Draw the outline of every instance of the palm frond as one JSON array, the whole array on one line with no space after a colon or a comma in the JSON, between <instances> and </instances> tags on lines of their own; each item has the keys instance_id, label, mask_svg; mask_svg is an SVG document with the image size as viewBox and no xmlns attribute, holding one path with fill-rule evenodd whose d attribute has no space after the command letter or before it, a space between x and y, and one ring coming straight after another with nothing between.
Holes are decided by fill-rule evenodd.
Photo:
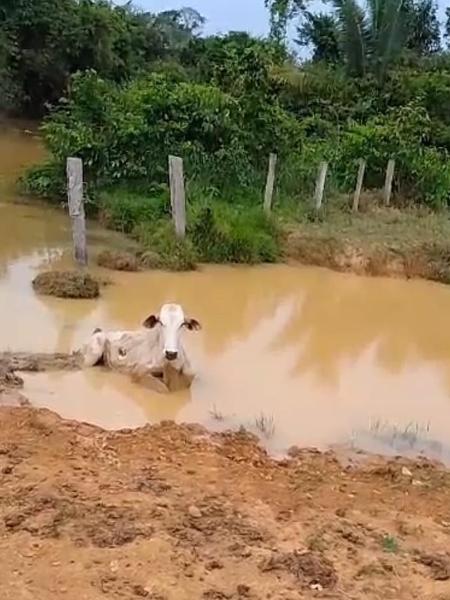
<instances>
[{"instance_id":1,"label":"palm frond","mask_svg":"<svg viewBox=\"0 0 450 600\"><path fill-rule=\"evenodd\" d=\"M363 10L355 0L333 0L339 24L340 35L344 53L349 71L352 75L363 76L367 67L368 50L370 46L370 28L368 24Z\"/></svg>"},{"instance_id":2,"label":"palm frond","mask_svg":"<svg viewBox=\"0 0 450 600\"><path fill-rule=\"evenodd\" d=\"M383 9L381 13L377 31L376 44L374 50L376 61L376 71L380 79L383 79L387 68L398 55L401 50L405 45L407 32L403 22L404 18L402 11L403 0L381 0L383 4Z\"/></svg>"}]
</instances>

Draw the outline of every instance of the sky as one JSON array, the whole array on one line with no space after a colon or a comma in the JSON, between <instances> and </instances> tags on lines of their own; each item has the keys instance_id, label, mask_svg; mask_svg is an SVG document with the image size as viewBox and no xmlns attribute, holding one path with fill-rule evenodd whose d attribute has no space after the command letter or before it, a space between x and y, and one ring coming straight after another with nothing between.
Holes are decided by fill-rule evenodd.
<instances>
[{"instance_id":1,"label":"sky","mask_svg":"<svg viewBox=\"0 0 450 600\"><path fill-rule=\"evenodd\" d=\"M225 33L231 30L247 31L255 35L265 35L268 31L268 12L264 5L264 0L137 0L132 3L141 8L154 12L159 12L170 9L177 9L187 6L194 8L208 20L203 31L207 34ZM449 0L437 0L440 19L444 20L445 6L449 6ZM311 9L322 6L319 0L314 0L310 5ZM124 0L117 0L117 3L124 3Z\"/></svg>"}]
</instances>

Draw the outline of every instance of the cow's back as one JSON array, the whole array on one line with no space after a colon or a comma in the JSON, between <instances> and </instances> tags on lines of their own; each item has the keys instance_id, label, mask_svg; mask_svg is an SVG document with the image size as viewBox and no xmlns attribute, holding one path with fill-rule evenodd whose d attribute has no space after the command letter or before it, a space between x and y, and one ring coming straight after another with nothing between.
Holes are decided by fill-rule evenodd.
<instances>
[{"instance_id":1,"label":"cow's back","mask_svg":"<svg viewBox=\"0 0 450 600\"><path fill-rule=\"evenodd\" d=\"M108 333L105 346L105 364L111 368L129 372L142 365L150 366L155 362L158 348L156 336L151 336L148 331L126 332Z\"/></svg>"}]
</instances>

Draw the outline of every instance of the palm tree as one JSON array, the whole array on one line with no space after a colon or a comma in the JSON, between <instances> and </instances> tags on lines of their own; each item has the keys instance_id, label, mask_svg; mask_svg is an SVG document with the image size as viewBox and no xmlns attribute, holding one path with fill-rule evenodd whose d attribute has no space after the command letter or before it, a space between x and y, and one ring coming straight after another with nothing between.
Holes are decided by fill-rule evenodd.
<instances>
[{"instance_id":1,"label":"palm tree","mask_svg":"<svg viewBox=\"0 0 450 600\"><path fill-rule=\"evenodd\" d=\"M389 67L399 55L407 43L407 35L405 14L402 10L404 0L367 0L365 11L356 0L331 0L334 6L343 53L347 67L350 73L356 76L364 76L368 70L373 70L379 79L383 80Z\"/></svg>"}]
</instances>

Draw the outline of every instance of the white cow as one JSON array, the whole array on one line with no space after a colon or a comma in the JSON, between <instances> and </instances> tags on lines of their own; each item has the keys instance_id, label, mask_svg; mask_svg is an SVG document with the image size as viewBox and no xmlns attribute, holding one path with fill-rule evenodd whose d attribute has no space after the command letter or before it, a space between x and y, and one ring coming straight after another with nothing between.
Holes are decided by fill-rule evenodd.
<instances>
[{"instance_id":1,"label":"white cow","mask_svg":"<svg viewBox=\"0 0 450 600\"><path fill-rule=\"evenodd\" d=\"M194 377L194 373L186 353L181 342L181 333L183 329L194 330L201 329L198 321L194 319L187 319L181 306L177 304L166 304L161 307L159 315L151 315L144 321L142 330L134 331L116 331L108 332L97 329L86 344L81 349L84 365L90 367L101 364L115 370L130 374L135 380L148 385L157 391L163 392L172 391L181 387L189 387Z\"/></svg>"}]
</instances>

